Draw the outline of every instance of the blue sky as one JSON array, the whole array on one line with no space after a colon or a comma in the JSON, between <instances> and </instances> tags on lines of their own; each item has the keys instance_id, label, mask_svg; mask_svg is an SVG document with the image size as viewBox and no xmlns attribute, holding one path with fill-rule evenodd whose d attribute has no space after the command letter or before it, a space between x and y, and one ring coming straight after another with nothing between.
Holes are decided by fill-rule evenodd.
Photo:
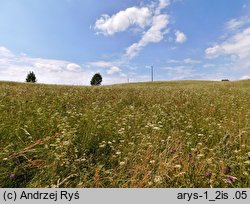
<instances>
[{"instance_id":1,"label":"blue sky","mask_svg":"<svg viewBox=\"0 0 250 204\"><path fill-rule=\"evenodd\" d=\"M181 80L185 79L218 80L225 78L233 80L250 78L250 0L152 0L126 0L120 1L108 0L102 1L96 0L0 0L0 80L17 81L24 81L28 71L34 71L40 83L88 85L93 73L100 72L103 76L103 84L125 83L128 79L133 82L150 80L150 66L153 65L155 69L155 80Z\"/></svg>"}]
</instances>

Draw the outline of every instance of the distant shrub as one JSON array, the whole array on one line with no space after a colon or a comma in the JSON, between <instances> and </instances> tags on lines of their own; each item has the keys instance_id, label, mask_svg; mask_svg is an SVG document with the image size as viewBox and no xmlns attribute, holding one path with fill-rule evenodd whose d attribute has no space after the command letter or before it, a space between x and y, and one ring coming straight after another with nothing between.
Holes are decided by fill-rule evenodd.
<instances>
[{"instance_id":1,"label":"distant shrub","mask_svg":"<svg viewBox=\"0 0 250 204\"><path fill-rule=\"evenodd\" d=\"M36 83L37 81L36 77L34 73L35 72L30 72L27 74L26 81L27 82Z\"/></svg>"},{"instance_id":2,"label":"distant shrub","mask_svg":"<svg viewBox=\"0 0 250 204\"><path fill-rule=\"evenodd\" d=\"M222 81L229 81L229 79L222 79Z\"/></svg>"},{"instance_id":3,"label":"distant shrub","mask_svg":"<svg viewBox=\"0 0 250 204\"><path fill-rule=\"evenodd\" d=\"M101 85L102 79L102 77L100 73L96 73L92 78L90 84L93 86L97 86Z\"/></svg>"}]
</instances>

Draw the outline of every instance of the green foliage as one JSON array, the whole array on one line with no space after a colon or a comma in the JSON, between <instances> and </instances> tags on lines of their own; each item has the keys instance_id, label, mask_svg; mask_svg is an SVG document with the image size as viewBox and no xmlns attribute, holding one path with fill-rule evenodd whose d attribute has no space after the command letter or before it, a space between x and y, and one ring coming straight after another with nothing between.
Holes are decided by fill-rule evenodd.
<instances>
[{"instance_id":1,"label":"green foliage","mask_svg":"<svg viewBox=\"0 0 250 204\"><path fill-rule=\"evenodd\" d=\"M37 81L36 77L33 71L28 73L26 78L26 82L36 83Z\"/></svg>"},{"instance_id":2,"label":"green foliage","mask_svg":"<svg viewBox=\"0 0 250 204\"><path fill-rule=\"evenodd\" d=\"M90 84L93 86L97 86L101 85L102 79L102 77L100 73L96 73L92 78Z\"/></svg>"},{"instance_id":3,"label":"green foliage","mask_svg":"<svg viewBox=\"0 0 250 204\"><path fill-rule=\"evenodd\" d=\"M26 84L0 82L0 187L146 187L207 187L229 187L250 188L250 182L250 80L224 83L220 82L191 81L143 83L111 86L103 86L99 88L44 85L31 86Z\"/></svg>"}]
</instances>

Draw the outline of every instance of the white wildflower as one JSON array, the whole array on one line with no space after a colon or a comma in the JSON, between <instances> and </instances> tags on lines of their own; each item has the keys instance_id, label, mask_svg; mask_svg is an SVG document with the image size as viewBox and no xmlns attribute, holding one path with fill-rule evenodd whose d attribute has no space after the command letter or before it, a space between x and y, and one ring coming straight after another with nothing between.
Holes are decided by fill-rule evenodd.
<instances>
[{"instance_id":1,"label":"white wildflower","mask_svg":"<svg viewBox=\"0 0 250 204\"><path fill-rule=\"evenodd\" d=\"M243 163L247 164L250 164L250 160L246 161Z\"/></svg>"},{"instance_id":2,"label":"white wildflower","mask_svg":"<svg viewBox=\"0 0 250 204\"><path fill-rule=\"evenodd\" d=\"M175 168L180 169L181 169L182 166L178 164L174 166Z\"/></svg>"},{"instance_id":3,"label":"white wildflower","mask_svg":"<svg viewBox=\"0 0 250 204\"><path fill-rule=\"evenodd\" d=\"M118 151L117 150L116 155L121 155L121 153L122 152Z\"/></svg>"},{"instance_id":4,"label":"white wildflower","mask_svg":"<svg viewBox=\"0 0 250 204\"><path fill-rule=\"evenodd\" d=\"M161 176L157 176L154 178L154 182L160 184L158 183L162 183L162 179L163 180Z\"/></svg>"},{"instance_id":5,"label":"white wildflower","mask_svg":"<svg viewBox=\"0 0 250 204\"><path fill-rule=\"evenodd\" d=\"M120 166L126 165L125 164L125 162L123 160L121 163L120 161Z\"/></svg>"},{"instance_id":6,"label":"white wildflower","mask_svg":"<svg viewBox=\"0 0 250 204\"><path fill-rule=\"evenodd\" d=\"M155 163L155 160L152 160L148 163L153 164Z\"/></svg>"},{"instance_id":7,"label":"white wildflower","mask_svg":"<svg viewBox=\"0 0 250 204\"><path fill-rule=\"evenodd\" d=\"M153 127L153 130L160 130L160 128L158 127Z\"/></svg>"},{"instance_id":8,"label":"white wildflower","mask_svg":"<svg viewBox=\"0 0 250 204\"><path fill-rule=\"evenodd\" d=\"M107 145L106 144L103 144L99 145L99 148L103 148Z\"/></svg>"}]
</instances>

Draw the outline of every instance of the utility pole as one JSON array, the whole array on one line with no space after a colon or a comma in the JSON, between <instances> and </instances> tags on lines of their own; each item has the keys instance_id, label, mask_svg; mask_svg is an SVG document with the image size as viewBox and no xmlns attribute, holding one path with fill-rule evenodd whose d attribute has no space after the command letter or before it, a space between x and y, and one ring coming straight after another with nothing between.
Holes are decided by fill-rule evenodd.
<instances>
[{"instance_id":1,"label":"utility pole","mask_svg":"<svg viewBox=\"0 0 250 204\"><path fill-rule=\"evenodd\" d=\"M153 83L154 79L154 68L155 67L151 66L151 80Z\"/></svg>"}]
</instances>

